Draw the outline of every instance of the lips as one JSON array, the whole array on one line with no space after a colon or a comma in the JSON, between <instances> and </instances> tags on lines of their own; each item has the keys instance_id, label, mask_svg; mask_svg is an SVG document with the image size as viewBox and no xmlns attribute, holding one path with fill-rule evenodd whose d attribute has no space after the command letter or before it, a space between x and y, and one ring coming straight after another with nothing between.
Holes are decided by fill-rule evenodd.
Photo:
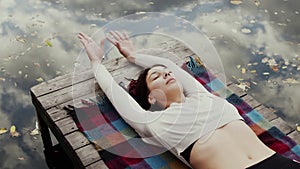
<instances>
[{"instance_id":1,"label":"lips","mask_svg":"<svg viewBox=\"0 0 300 169\"><path fill-rule=\"evenodd\" d=\"M168 84L173 81L175 81L175 79L173 78L171 78L167 80L166 84Z\"/></svg>"}]
</instances>

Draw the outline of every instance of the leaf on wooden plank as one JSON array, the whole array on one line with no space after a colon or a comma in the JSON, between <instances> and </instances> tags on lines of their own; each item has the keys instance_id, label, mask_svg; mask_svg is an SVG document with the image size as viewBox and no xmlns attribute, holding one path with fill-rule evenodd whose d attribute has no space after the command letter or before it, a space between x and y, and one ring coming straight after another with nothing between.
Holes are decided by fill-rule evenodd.
<instances>
[{"instance_id":1,"label":"leaf on wooden plank","mask_svg":"<svg viewBox=\"0 0 300 169\"><path fill-rule=\"evenodd\" d=\"M248 91L246 90L250 89L250 83L246 82L243 82L237 85L237 86L243 90L244 91Z\"/></svg>"},{"instance_id":2,"label":"leaf on wooden plank","mask_svg":"<svg viewBox=\"0 0 300 169\"><path fill-rule=\"evenodd\" d=\"M92 142L97 152L98 151L102 150L102 149L95 140L90 141Z\"/></svg>"},{"instance_id":3,"label":"leaf on wooden plank","mask_svg":"<svg viewBox=\"0 0 300 169\"><path fill-rule=\"evenodd\" d=\"M16 126L14 125L13 124L10 128L10 135L14 137L19 137L20 135L20 133L16 131Z\"/></svg>"},{"instance_id":4,"label":"leaf on wooden plank","mask_svg":"<svg viewBox=\"0 0 300 169\"><path fill-rule=\"evenodd\" d=\"M0 131L0 135L8 132L9 131L5 128L1 128Z\"/></svg>"}]
</instances>

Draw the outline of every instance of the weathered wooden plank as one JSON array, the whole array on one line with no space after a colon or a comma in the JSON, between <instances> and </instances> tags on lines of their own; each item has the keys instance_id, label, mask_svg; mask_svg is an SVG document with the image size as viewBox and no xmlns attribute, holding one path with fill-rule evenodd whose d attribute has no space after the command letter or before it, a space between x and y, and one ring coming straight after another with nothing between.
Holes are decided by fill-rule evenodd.
<instances>
[{"instance_id":1,"label":"weathered wooden plank","mask_svg":"<svg viewBox=\"0 0 300 169\"><path fill-rule=\"evenodd\" d=\"M94 146L90 144L88 145L83 147L76 150L75 151L80 159L84 166L86 166L100 160L101 158L99 154L96 150Z\"/></svg>"},{"instance_id":2,"label":"weathered wooden plank","mask_svg":"<svg viewBox=\"0 0 300 169\"><path fill-rule=\"evenodd\" d=\"M269 121L270 121L278 117L275 113L277 111L271 108L268 108L263 105L260 106L254 109L257 111L266 119Z\"/></svg>"},{"instance_id":3,"label":"weathered wooden plank","mask_svg":"<svg viewBox=\"0 0 300 169\"><path fill-rule=\"evenodd\" d=\"M92 164L87 166L86 169L108 169L108 168L104 162L102 161L104 160L99 160L101 161L98 161Z\"/></svg>"},{"instance_id":4,"label":"weathered wooden plank","mask_svg":"<svg viewBox=\"0 0 300 169\"><path fill-rule=\"evenodd\" d=\"M65 137L68 141L74 150L78 149L79 148L83 147L91 143L89 141L83 133L79 131L74 131L76 132L73 132L69 134L65 135Z\"/></svg>"},{"instance_id":5,"label":"weathered wooden plank","mask_svg":"<svg viewBox=\"0 0 300 169\"><path fill-rule=\"evenodd\" d=\"M93 73L91 70L87 70L89 71L79 72L74 77L73 73L67 74L47 82L39 84L39 85L32 87L32 89L31 89L35 94L38 97L58 90L75 84L85 81L94 77Z\"/></svg>"},{"instance_id":6,"label":"weathered wooden plank","mask_svg":"<svg viewBox=\"0 0 300 169\"><path fill-rule=\"evenodd\" d=\"M71 117L67 117L67 118L57 121L55 123L59 129L62 134L65 135L67 134L75 131L79 129L78 128L75 123Z\"/></svg>"},{"instance_id":7,"label":"weathered wooden plank","mask_svg":"<svg viewBox=\"0 0 300 169\"><path fill-rule=\"evenodd\" d=\"M251 106L253 108L255 108L261 105L262 104L257 101L251 96L247 94L248 95L243 96L243 99L246 103L247 101L247 104Z\"/></svg>"},{"instance_id":8,"label":"weathered wooden plank","mask_svg":"<svg viewBox=\"0 0 300 169\"><path fill-rule=\"evenodd\" d=\"M39 100L44 108L47 109L48 109L57 105L73 99L90 93L94 91L95 84L94 79L89 79L91 80L88 80L78 84L76 84L73 86L67 87L62 89L55 92L50 93L46 95L39 97Z\"/></svg>"},{"instance_id":9,"label":"weathered wooden plank","mask_svg":"<svg viewBox=\"0 0 300 169\"><path fill-rule=\"evenodd\" d=\"M296 131L294 131L287 135L291 138L292 139L296 142L296 143L300 145L300 132L299 132L295 130Z\"/></svg>"},{"instance_id":10,"label":"weathered wooden plank","mask_svg":"<svg viewBox=\"0 0 300 169\"><path fill-rule=\"evenodd\" d=\"M58 121L65 118L69 116L69 111L65 110L61 110L54 113L50 114L49 115L53 121Z\"/></svg>"},{"instance_id":11,"label":"weathered wooden plank","mask_svg":"<svg viewBox=\"0 0 300 169\"><path fill-rule=\"evenodd\" d=\"M97 87L99 85L97 85L95 90L96 90L94 94L94 92L89 93L86 95L81 96L65 102L50 108L50 109L47 110L48 114L51 115L61 110L62 108L63 110L65 106L70 105L76 107L81 107L82 105L81 100L84 100L95 99L96 95L101 95L104 93L99 89L101 88Z\"/></svg>"},{"instance_id":12,"label":"weathered wooden plank","mask_svg":"<svg viewBox=\"0 0 300 169\"><path fill-rule=\"evenodd\" d=\"M269 122L275 126L285 134L287 134L293 131L294 129L287 124L282 118L278 117L279 118L276 118Z\"/></svg>"}]
</instances>

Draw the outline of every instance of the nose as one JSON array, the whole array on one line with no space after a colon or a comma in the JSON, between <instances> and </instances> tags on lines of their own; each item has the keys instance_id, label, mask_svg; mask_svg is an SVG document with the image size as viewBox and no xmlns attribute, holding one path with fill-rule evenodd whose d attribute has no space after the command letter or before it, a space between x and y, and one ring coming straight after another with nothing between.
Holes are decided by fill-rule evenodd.
<instances>
[{"instance_id":1,"label":"nose","mask_svg":"<svg viewBox=\"0 0 300 169\"><path fill-rule=\"evenodd\" d=\"M167 78L167 76L170 76L170 72L164 72L164 78Z\"/></svg>"}]
</instances>

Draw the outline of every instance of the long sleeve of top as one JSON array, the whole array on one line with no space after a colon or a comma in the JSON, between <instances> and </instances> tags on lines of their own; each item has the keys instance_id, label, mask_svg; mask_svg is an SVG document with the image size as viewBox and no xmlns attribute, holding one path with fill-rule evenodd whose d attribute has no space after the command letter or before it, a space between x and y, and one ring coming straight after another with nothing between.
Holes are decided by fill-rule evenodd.
<instances>
[{"instance_id":1,"label":"long sleeve of top","mask_svg":"<svg viewBox=\"0 0 300 169\"><path fill-rule=\"evenodd\" d=\"M148 135L147 130L147 125L151 119L156 118L157 115L153 112L144 110L123 88L118 85L111 75L107 70L104 65L94 62L93 64L92 62L92 67L95 77L96 80L103 91L119 113L122 118L132 127L136 130L141 137Z\"/></svg>"},{"instance_id":2,"label":"long sleeve of top","mask_svg":"<svg viewBox=\"0 0 300 169\"><path fill-rule=\"evenodd\" d=\"M100 86L114 106L124 120L135 129L146 143L163 146L168 149L174 149L175 154L179 155L183 151L192 143L218 128L234 120L242 119L234 106L230 104L224 99L216 96L210 93L198 82L190 75L170 60L149 55L138 54L135 59L135 63L143 67L150 67L156 64L161 64L166 66L173 74L176 80L182 83L181 84L186 98L182 103L171 103L169 107L164 110L155 112L147 111L140 107L138 103L122 88L116 83L110 74L102 64L93 63L92 66L96 79Z\"/></svg>"}]
</instances>

